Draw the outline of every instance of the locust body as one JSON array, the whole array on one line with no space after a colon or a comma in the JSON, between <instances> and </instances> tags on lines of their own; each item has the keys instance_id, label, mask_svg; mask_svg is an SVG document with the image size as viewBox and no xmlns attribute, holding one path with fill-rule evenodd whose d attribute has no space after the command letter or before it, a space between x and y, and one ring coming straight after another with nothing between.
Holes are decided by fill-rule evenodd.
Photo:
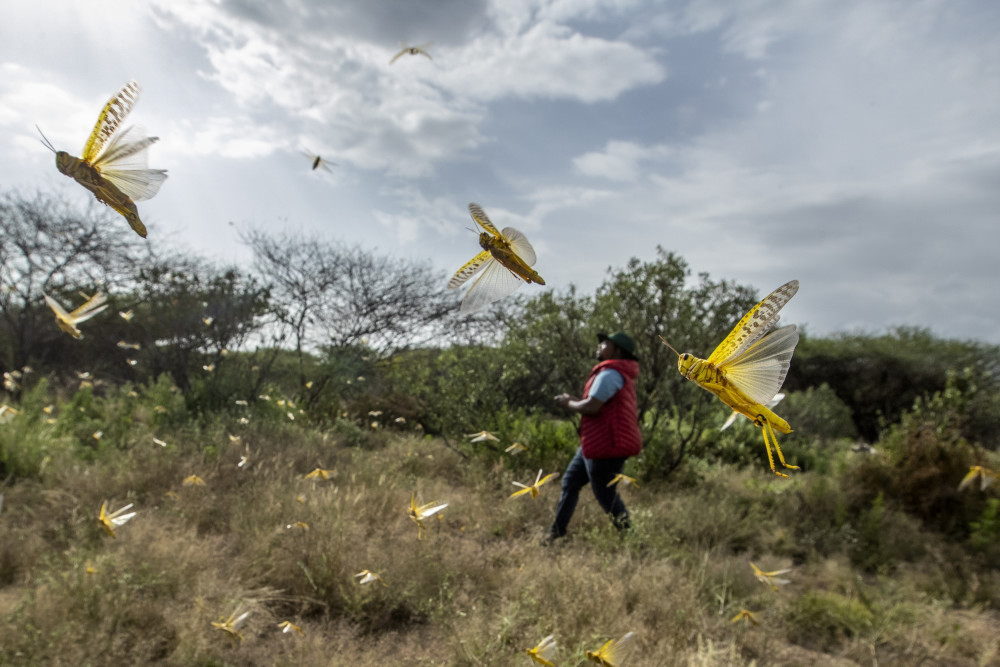
<instances>
[{"instance_id":1,"label":"locust body","mask_svg":"<svg viewBox=\"0 0 1000 667\"><path fill-rule=\"evenodd\" d=\"M539 274L522 260L512 248L510 242L499 236L494 236L487 232L480 232L479 243L483 249L489 252L494 259L528 283L534 283L545 286L545 282Z\"/></svg>"},{"instance_id":2,"label":"locust body","mask_svg":"<svg viewBox=\"0 0 1000 667\"><path fill-rule=\"evenodd\" d=\"M143 238L147 237L147 231L139 216L137 208L132 199L126 195L113 183L101 175L98 169L84 160L73 156L65 151L57 151L56 156L57 169L63 174L72 178L87 189L92 192L97 200L113 209L125 218L133 230Z\"/></svg>"}]
</instances>

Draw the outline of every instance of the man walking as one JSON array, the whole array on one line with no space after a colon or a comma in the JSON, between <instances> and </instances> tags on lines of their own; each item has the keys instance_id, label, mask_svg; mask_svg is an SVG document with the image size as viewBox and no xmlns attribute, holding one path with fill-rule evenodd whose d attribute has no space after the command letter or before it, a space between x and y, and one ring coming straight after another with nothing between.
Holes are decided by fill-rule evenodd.
<instances>
[{"instance_id":1,"label":"man walking","mask_svg":"<svg viewBox=\"0 0 1000 667\"><path fill-rule=\"evenodd\" d=\"M621 331L610 335L598 334L599 346L597 352L598 364L594 366L584 387L583 398L575 398L565 393L555 397L556 404L581 414L580 433L581 444L562 477L562 492L549 536L550 540L564 536L577 504L580 490L589 483L596 499L620 531L630 528L628 512L616 488L607 486L615 476L622 472L626 459L639 453L642 445L638 421L635 381L639 373L639 364L635 354L635 343L631 337Z\"/></svg>"}]
</instances>

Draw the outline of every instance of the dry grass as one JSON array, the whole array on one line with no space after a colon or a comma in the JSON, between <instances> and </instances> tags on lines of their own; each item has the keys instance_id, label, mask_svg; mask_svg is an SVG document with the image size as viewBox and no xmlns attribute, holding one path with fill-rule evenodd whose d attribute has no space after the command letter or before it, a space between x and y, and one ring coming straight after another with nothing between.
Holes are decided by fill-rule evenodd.
<instances>
[{"instance_id":1,"label":"dry grass","mask_svg":"<svg viewBox=\"0 0 1000 667\"><path fill-rule=\"evenodd\" d=\"M530 664L523 651L551 633L557 637L559 665L582 665L585 652L629 631L637 634L627 665L868 664L997 664L1000 623L996 613L934 602L927 588L942 585L916 564L891 578L858 574L844 555L803 555L791 546L804 527L793 516L817 479L805 473L786 483L758 470L717 469L697 487L673 488L652 484L625 491L636 529L622 540L585 492L567 539L547 548L538 544L552 518L559 484L545 485L539 498L510 498L512 480L532 479L535 472L464 459L437 442L408 435L373 435L363 450L294 424L252 425L240 431L241 443L228 441L234 425L159 433L171 446L152 446L147 413L137 413L140 426L130 432L122 449L101 451L88 462L62 456L36 478L20 480L7 489L0 524L0 663L15 665L493 665ZM96 524L97 509L108 498L114 507L133 501L139 514L111 540ZM448 502L448 509L428 520L423 540L406 513L412 491L426 501ZM754 579L749 560L767 569L793 568L792 583L774 591ZM236 642L210 624L238 610L251 612ZM354 574L364 569L380 573L387 585L358 586ZM730 620L742 607L755 611L760 627L733 625ZM304 637L282 633L277 626L284 619L302 627ZM332 471L327 481L304 479L316 466ZM181 486L191 473L204 478L205 486ZM248 465L236 465L249 449Z\"/></svg>"}]
</instances>

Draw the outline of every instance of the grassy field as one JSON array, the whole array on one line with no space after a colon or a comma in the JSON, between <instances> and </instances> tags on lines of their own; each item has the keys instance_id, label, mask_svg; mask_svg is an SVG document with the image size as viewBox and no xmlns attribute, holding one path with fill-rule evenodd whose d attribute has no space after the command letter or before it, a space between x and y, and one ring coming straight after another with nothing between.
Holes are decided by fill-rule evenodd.
<instances>
[{"instance_id":1,"label":"grassy field","mask_svg":"<svg viewBox=\"0 0 1000 667\"><path fill-rule=\"evenodd\" d=\"M524 651L552 633L558 643L556 665L579 665L608 639L636 633L624 665L1000 665L1000 582L994 550L974 552L878 498L857 502L858 482L874 464L843 442L825 446L826 473L804 470L783 481L764 469L690 465L672 479L623 489L635 530L621 539L586 490L566 540L541 546L559 494L558 481L543 486L540 498L508 498L514 481L533 482L538 464L529 451L518 458L462 455L442 442L409 430L344 421L322 433L273 409L268 419L251 410L247 424L234 415L190 417L176 395L154 390L99 399L84 391L44 412L48 398L40 391L25 399L21 414L0 425L0 445L7 477L0 519L0 664L18 665L531 665ZM105 500L112 510L131 502L137 515L110 538L97 522L98 509ZM423 540L406 512L412 495L449 505L428 521ZM790 568L789 583L773 589L755 579L750 561L767 571ZM249 612L237 639L211 625L237 613ZM380 574L386 584L359 585L355 575L366 569ZM742 608L752 611L758 624L730 621ZM278 629L283 620L300 626L303 635ZM327 480L305 477L318 467L329 471ZM205 485L183 485L189 475L199 475ZM568 462L571 452L545 470Z\"/></svg>"}]
</instances>

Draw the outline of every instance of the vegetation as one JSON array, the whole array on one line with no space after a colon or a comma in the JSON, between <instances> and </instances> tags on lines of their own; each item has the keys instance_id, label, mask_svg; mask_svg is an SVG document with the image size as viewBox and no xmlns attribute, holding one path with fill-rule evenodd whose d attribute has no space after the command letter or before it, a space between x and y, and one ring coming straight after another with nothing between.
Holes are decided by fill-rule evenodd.
<instances>
[{"instance_id":1,"label":"vegetation","mask_svg":"<svg viewBox=\"0 0 1000 667\"><path fill-rule=\"evenodd\" d=\"M524 650L555 633L558 665L583 664L585 652L632 631L637 635L626 665L856 664L990 664L1000 659L1000 505L996 486L957 488L973 464L1000 471L1000 350L982 343L937 340L928 332L901 329L885 334L803 338L778 411L796 430L781 440L788 460L803 467L786 481L769 473L759 432L744 420L720 433L727 409L676 372L676 359L656 338L662 334L676 347L707 354L757 296L751 288L690 275L683 259L668 253L612 271L593 296L565 290L507 302L490 317L459 318L443 279L425 266L405 266L406 285L368 280L393 262L362 250L253 234L246 239L259 261L252 272L165 253L129 265L140 249L102 255L99 243L70 248L67 233L106 239L108 220L91 212L79 214L43 197L9 195L0 202L0 365L5 375L0 430L0 664L163 665L528 665ZM621 539L590 498L583 497L567 541L541 546L559 493L555 482L541 487L540 498L508 496L538 474L562 470L578 444L574 423L550 402L560 390L578 393L593 358L598 330L630 331L639 343L644 452L625 468L640 484L623 488L635 528ZM41 298L42 290L75 303L98 288L110 293L111 308L83 325L79 342L57 329ZM307 257L331 267L311 285L306 274L280 273L281 257ZM105 500L110 512L132 502L137 515L109 536L96 519ZM449 507L426 520L423 539L406 513L412 498ZM750 561L767 571L790 568L789 584L770 586L756 580ZM500 440L472 443L464 434L488 429ZM250 612L231 634L212 625ZM362 570L378 573L385 583L358 584ZM344 300L345 285L372 285ZM278 628L284 620L302 628L302 636ZM758 621L730 622L744 608ZM514 456L504 449L516 441L527 448ZM865 379L853 386L847 368Z\"/></svg>"}]
</instances>

